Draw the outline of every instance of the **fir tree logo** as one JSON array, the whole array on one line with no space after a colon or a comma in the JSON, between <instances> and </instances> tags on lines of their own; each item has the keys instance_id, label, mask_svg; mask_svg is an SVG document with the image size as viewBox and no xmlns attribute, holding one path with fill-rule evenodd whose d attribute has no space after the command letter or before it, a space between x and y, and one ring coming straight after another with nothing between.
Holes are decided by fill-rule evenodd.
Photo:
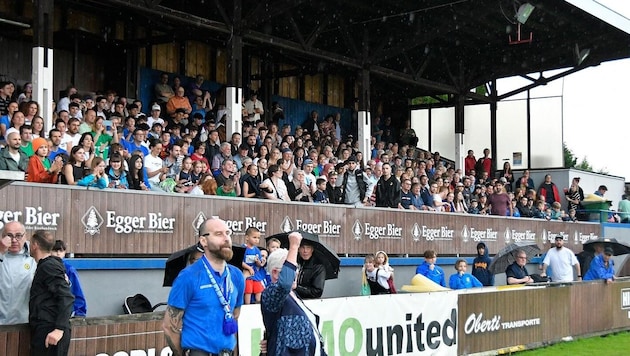
<instances>
[{"instance_id":1,"label":"fir tree logo","mask_svg":"<svg viewBox=\"0 0 630 356\"><path fill-rule=\"evenodd\" d=\"M84 232L92 237L96 234L100 234L100 228L104 221L104 220L98 211L94 206L91 206L84 215L81 220L85 228Z\"/></svg>"},{"instance_id":2,"label":"fir tree logo","mask_svg":"<svg viewBox=\"0 0 630 356\"><path fill-rule=\"evenodd\" d=\"M542 242L545 243L547 242L547 230L545 229L543 229L543 231L541 235Z\"/></svg>"},{"instance_id":3,"label":"fir tree logo","mask_svg":"<svg viewBox=\"0 0 630 356\"><path fill-rule=\"evenodd\" d=\"M507 226L504 234L504 238L507 244L510 241L511 237L509 226L508 228Z\"/></svg>"},{"instance_id":4,"label":"fir tree logo","mask_svg":"<svg viewBox=\"0 0 630 356\"><path fill-rule=\"evenodd\" d=\"M293 230L293 225L290 218L287 216L286 215L282 222L280 228L283 232L287 233Z\"/></svg>"},{"instance_id":5,"label":"fir tree logo","mask_svg":"<svg viewBox=\"0 0 630 356\"><path fill-rule=\"evenodd\" d=\"M412 230L412 238L414 242L418 242L420 240L421 234L421 230L418 224L419 223L414 223Z\"/></svg>"},{"instance_id":6,"label":"fir tree logo","mask_svg":"<svg viewBox=\"0 0 630 356\"><path fill-rule=\"evenodd\" d=\"M469 241L470 234L469 233L467 225L463 225L463 227L461 233L462 241L466 243Z\"/></svg>"},{"instance_id":7,"label":"fir tree logo","mask_svg":"<svg viewBox=\"0 0 630 356\"><path fill-rule=\"evenodd\" d=\"M357 219L353 225L352 230L355 240L360 240L362 236L362 229L361 222Z\"/></svg>"},{"instance_id":8,"label":"fir tree logo","mask_svg":"<svg viewBox=\"0 0 630 356\"><path fill-rule=\"evenodd\" d=\"M194 230L196 235L198 235L199 229L199 228L207 218L203 212L199 212L195 218L192 223L193 230Z\"/></svg>"}]
</instances>

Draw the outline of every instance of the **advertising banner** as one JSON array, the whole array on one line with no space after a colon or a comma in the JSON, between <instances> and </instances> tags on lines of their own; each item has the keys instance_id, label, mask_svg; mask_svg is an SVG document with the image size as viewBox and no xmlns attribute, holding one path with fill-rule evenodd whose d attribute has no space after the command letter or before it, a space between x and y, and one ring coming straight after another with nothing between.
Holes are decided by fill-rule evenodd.
<instances>
[{"instance_id":1,"label":"advertising banner","mask_svg":"<svg viewBox=\"0 0 630 356\"><path fill-rule=\"evenodd\" d=\"M319 329L323 337L326 351L329 356L426 355L457 355L458 331L457 292L440 292L435 293L386 295L340 298L306 301L307 306L320 317ZM242 307L239 319L239 344L240 354L244 356L259 356L259 343L265 333L259 305L247 305Z\"/></svg>"}]
</instances>

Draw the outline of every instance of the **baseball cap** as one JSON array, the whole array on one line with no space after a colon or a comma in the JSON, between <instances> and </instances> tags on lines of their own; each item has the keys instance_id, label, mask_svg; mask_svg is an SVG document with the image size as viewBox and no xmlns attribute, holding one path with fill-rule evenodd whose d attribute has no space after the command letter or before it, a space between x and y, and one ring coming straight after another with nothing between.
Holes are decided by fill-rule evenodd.
<instances>
[{"instance_id":1,"label":"baseball cap","mask_svg":"<svg viewBox=\"0 0 630 356\"><path fill-rule=\"evenodd\" d=\"M161 107L157 104L154 104L152 107L152 111L161 111Z\"/></svg>"},{"instance_id":2,"label":"baseball cap","mask_svg":"<svg viewBox=\"0 0 630 356\"><path fill-rule=\"evenodd\" d=\"M604 250L604 254L609 255L614 255L614 252L612 248L610 247L606 247Z\"/></svg>"}]
</instances>

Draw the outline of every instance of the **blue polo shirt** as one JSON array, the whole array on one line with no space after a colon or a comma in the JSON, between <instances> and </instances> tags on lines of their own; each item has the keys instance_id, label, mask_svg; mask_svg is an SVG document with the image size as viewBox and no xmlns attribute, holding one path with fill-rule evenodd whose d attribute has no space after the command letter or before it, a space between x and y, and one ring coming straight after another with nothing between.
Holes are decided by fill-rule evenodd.
<instances>
[{"instance_id":1,"label":"blue polo shirt","mask_svg":"<svg viewBox=\"0 0 630 356\"><path fill-rule=\"evenodd\" d=\"M233 350L236 346L236 334L226 336L223 332L224 311L215 290L212 285L204 265L204 260L200 259L192 265L183 270L175 280L168 299L168 305L180 309L184 309L181 343L182 348L200 350L211 353L218 353L222 350ZM229 275L232 287L228 288L227 299L231 311L243 305L243 299L245 283L242 272L237 268L228 264L222 275L209 268L219 286L225 286Z\"/></svg>"}]
</instances>

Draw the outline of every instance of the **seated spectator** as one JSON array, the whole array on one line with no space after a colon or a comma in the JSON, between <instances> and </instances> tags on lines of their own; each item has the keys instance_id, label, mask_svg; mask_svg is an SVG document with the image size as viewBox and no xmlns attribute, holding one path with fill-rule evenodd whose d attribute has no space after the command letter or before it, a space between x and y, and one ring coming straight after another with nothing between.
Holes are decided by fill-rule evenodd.
<instances>
[{"instance_id":1,"label":"seated spectator","mask_svg":"<svg viewBox=\"0 0 630 356\"><path fill-rule=\"evenodd\" d=\"M270 177L263 181L259 186L264 197L267 199L273 200L290 201L286 185L282 179L282 172L278 166L274 164L268 167L268 176Z\"/></svg>"},{"instance_id":2,"label":"seated spectator","mask_svg":"<svg viewBox=\"0 0 630 356\"><path fill-rule=\"evenodd\" d=\"M312 200L309 187L306 184L304 171L299 169L293 170L293 178L291 182L285 183L287 187L288 194L292 201L311 202Z\"/></svg>"},{"instance_id":3,"label":"seated spectator","mask_svg":"<svg viewBox=\"0 0 630 356\"><path fill-rule=\"evenodd\" d=\"M472 198L470 202L470 205L467 211L470 214L480 214L479 207L479 203L477 199L476 198Z\"/></svg>"},{"instance_id":4,"label":"seated spectator","mask_svg":"<svg viewBox=\"0 0 630 356\"><path fill-rule=\"evenodd\" d=\"M191 173L190 174L190 183L191 181L193 185L199 184L199 183L201 179L204 174L203 169L204 171L204 163L201 161L194 161L193 164L193 168Z\"/></svg>"},{"instance_id":5,"label":"seated spectator","mask_svg":"<svg viewBox=\"0 0 630 356\"><path fill-rule=\"evenodd\" d=\"M222 186L217 187L216 194L218 196L225 196L236 197L237 195L235 189L235 185L234 180L227 179L229 180L225 180Z\"/></svg>"},{"instance_id":6,"label":"seated spectator","mask_svg":"<svg viewBox=\"0 0 630 356\"><path fill-rule=\"evenodd\" d=\"M433 250L426 250L424 253L424 262L416 268L416 274L420 274L428 278L443 287L446 287L445 274L442 268L436 265L437 253Z\"/></svg>"},{"instance_id":7,"label":"seated spectator","mask_svg":"<svg viewBox=\"0 0 630 356\"><path fill-rule=\"evenodd\" d=\"M411 200L411 204L410 209L413 210L427 210L427 207L424 202L421 195L421 184L417 182L412 184L411 193L412 193Z\"/></svg>"},{"instance_id":8,"label":"seated spectator","mask_svg":"<svg viewBox=\"0 0 630 356\"><path fill-rule=\"evenodd\" d=\"M533 211L533 216L534 218L543 219L547 219L551 218L547 214L545 206L545 201L543 200L539 200L536 204L536 205Z\"/></svg>"},{"instance_id":9,"label":"seated spectator","mask_svg":"<svg viewBox=\"0 0 630 356\"><path fill-rule=\"evenodd\" d=\"M467 273L467 264L465 260L460 259L456 261L454 266L457 273L451 275L449 279L449 287L452 289L463 289L483 287L482 283L474 276L471 274Z\"/></svg>"},{"instance_id":10,"label":"seated spectator","mask_svg":"<svg viewBox=\"0 0 630 356\"><path fill-rule=\"evenodd\" d=\"M73 147L72 147L68 161L63 168L62 173L60 180L61 184L72 185L76 185L78 181L84 177L87 169L85 162L85 152L82 146L78 145Z\"/></svg>"},{"instance_id":11,"label":"seated spectator","mask_svg":"<svg viewBox=\"0 0 630 356\"><path fill-rule=\"evenodd\" d=\"M610 258L612 258L613 252L612 248L606 247L603 254L598 255L594 257L587 272L584 276L583 281L592 280L605 280L606 283L609 284L613 282L615 278L614 265L614 261Z\"/></svg>"},{"instance_id":12,"label":"seated spectator","mask_svg":"<svg viewBox=\"0 0 630 356\"><path fill-rule=\"evenodd\" d=\"M21 140L19 131L13 129L7 129L7 146L0 151L0 170L21 171L26 173L29 163L29 159L25 153L20 149L21 145Z\"/></svg>"},{"instance_id":13,"label":"seated spectator","mask_svg":"<svg viewBox=\"0 0 630 356\"><path fill-rule=\"evenodd\" d=\"M185 90L183 87L179 87L175 93L175 96L171 97L168 101L166 105L166 109L168 116L175 117L177 109L182 109L184 114L185 114L183 118L186 118L192 111L192 107L187 97L185 97Z\"/></svg>"},{"instance_id":14,"label":"seated spectator","mask_svg":"<svg viewBox=\"0 0 630 356\"><path fill-rule=\"evenodd\" d=\"M563 220L566 215L564 211L561 210L561 204L557 201L552 204L550 219L551 220Z\"/></svg>"},{"instance_id":15,"label":"seated spectator","mask_svg":"<svg viewBox=\"0 0 630 356\"><path fill-rule=\"evenodd\" d=\"M507 267L506 271L507 285L522 284L526 284L533 283L534 281L528 272L525 266L527 262L527 257L526 253L522 250L518 250L513 252L516 260L511 264Z\"/></svg>"},{"instance_id":16,"label":"seated spectator","mask_svg":"<svg viewBox=\"0 0 630 356\"><path fill-rule=\"evenodd\" d=\"M100 189L104 189L108 186L108 182L106 176L105 169L106 165L103 159L99 157L95 157L92 161L91 168L91 173L86 176L77 182L77 185L82 186L91 187L95 187Z\"/></svg>"},{"instance_id":17,"label":"seated spectator","mask_svg":"<svg viewBox=\"0 0 630 356\"><path fill-rule=\"evenodd\" d=\"M124 168L122 156L117 152L112 154L109 163L109 167L106 168L106 172L109 183L108 184L108 188L121 189L129 189L129 184L127 180L127 172Z\"/></svg>"},{"instance_id":18,"label":"seated spectator","mask_svg":"<svg viewBox=\"0 0 630 356\"><path fill-rule=\"evenodd\" d=\"M90 167L92 161L95 156L95 150L93 137L91 133L87 132L82 134L77 145L83 148L85 160L85 165Z\"/></svg>"},{"instance_id":19,"label":"seated spectator","mask_svg":"<svg viewBox=\"0 0 630 356\"><path fill-rule=\"evenodd\" d=\"M26 179L28 182L49 183L57 183L58 175L63 167L62 156L52 162L47 158L48 152L48 143L45 138L35 138L32 143L33 147L34 155L30 157L28 165Z\"/></svg>"},{"instance_id":20,"label":"seated spectator","mask_svg":"<svg viewBox=\"0 0 630 356\"><path fill-rule=\"evenodd\" d=\"M455 212L463 213L467 213L468 211L468 207L465 201L465 199L462 191L458 190L456 193L454 201Z\"/></svg>"},{"instance_id":21,"label":"seated spectator","mask_svg":"<svg viewBox=\"0 0 630 356\"><path fill-rule=\"evenodd\" d=\"M205 195L217 195L218 184L211 173L205 173L200 177L199 182L199 186Z\"/></svg>"},{"instance_id":22,"label":"seated spectator","mask_svg":"<svg viewBox=\"0 0 630 356\"><path fill-rule=\"evenodd\" d=\"M259 185L261 184L261 177L258 173L259 170L257 165L252 164L247 167L247 171L245 175L241 179L242 192L242 196L246 198L261 198Z\"/></svg>"},{"instance_id":23,"label":"seated spectator","mask_svg":"<svg viewBox=\"0 0 630 356\"><path fill-rule=\"evenodd\" d=\"M576 211L575 209L570 209L568 214L567 214L561 219L564 221L572 222L576 222L578 221Z\"/></svg>"},{"instance_id":24,"label":"seated spectator","mask_svg":"<svg viewBox=\"0 0 630 356\"><path fill-rule=\"evenodd\" d=\"M129 160L128 167L129 165L128 181L129 185L129 189L136 190L142 190L146 191L150 189L150 184L148 184L144 169L143 159L142 155L138 154L133 154Z\"/></svg>"}]
</instances>

